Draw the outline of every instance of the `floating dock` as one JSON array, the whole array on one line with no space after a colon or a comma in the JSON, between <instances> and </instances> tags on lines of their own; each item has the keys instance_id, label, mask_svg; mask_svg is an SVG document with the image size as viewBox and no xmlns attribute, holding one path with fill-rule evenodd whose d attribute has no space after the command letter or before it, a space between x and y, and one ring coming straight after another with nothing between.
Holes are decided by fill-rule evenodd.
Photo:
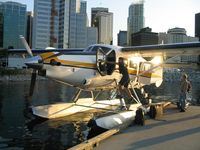
<instances>
[{"instance_id":1,"label":"floating dock","mask_svg":"<svg viewBox=\"0 0 200 150\"><path fill-rule=\"evenodd\" d=\"M199 143L200 135L200 106L190 106L186 112L179 112L176 106L171 104L164 111L164 115L160 116L155 119L147 119L144 126L133 125L127 128L122 130L118 129L112 129L93 138L70 149L83 150L91 149L98 150L108 150L112 149L121 150L125 149L129 150L147 150L145 149L151 150L155 150L160 149L165 150L174 149L189 150L187 149L194 150L200 150L200 141Z\"/></svg>"}]
</instances>

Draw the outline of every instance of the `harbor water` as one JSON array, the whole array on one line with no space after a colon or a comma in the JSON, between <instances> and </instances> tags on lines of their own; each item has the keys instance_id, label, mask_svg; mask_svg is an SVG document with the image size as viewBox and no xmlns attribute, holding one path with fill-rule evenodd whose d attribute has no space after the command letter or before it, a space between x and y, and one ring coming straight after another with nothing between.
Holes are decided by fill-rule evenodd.
<instances>
[{"instance_id":1,"label":"harbor water","mask_svg":"<svg viewBox=\"0 0 200 150\"><path fill-rule=\"evenodd\" d=\"M89 129L87 126L87 121L95 115L92 113L86 113L68 117L64 117L59 119L47 120L38 120L34 122L32 117L29 113L29 106L30 104L35 106L40 105L53 103L60 102L67 102L71 99L75 92L74 88L58 83L51 80L43 80L41 81L37 81L33 97L32 97L31 101L27 101L27 97L29 90L30 81L6 82L0 82L0 149L21 150L21 149L34 150L50 150L63 150L78 144L87 139ZM153 98L151 99L177 100L179 91L179 82L164 82L161 87L157 88L153 87L147 89L150 93ZM200 83L192 83L191 103L199 105L200 101Z\"/></svg>"}]
</instances>

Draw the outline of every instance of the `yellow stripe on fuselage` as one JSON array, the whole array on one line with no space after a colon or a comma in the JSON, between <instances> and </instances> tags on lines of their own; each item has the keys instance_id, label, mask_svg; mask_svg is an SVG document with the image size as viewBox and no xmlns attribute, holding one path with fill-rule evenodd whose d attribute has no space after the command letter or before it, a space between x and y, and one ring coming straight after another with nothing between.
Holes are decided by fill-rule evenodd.
<instances>
[{"instance_id":1,"label":"yellow stripe on fuselage","mask_svg":"<svg viewBox=\"0 0 200 150\"><path fill-rule=\"evenodd\" d=\"M52 56L55 55L53 52L46 52L48 53L44 53L40 54L40 55L43 60L47 59L48 60L47 58Z\"/></svg>"},{"instance_id":2,"label":"yellow stripe on fuselage","mask_svg":"<svg viewBox=\"0 0 200 150\"><path fill-rule=\"evenodd\" d=\"M53 55L57 55L52 52L48 52L50 53L44 53L40 55L44 61L44 63L50 63L51 60L54 60L61 63L63 65L73 66L75 67L90 68L96 68L96 64L92 63L82 62L75 61L63 60L59 59L57 56L53 57Z\"/></svg>"},{"instance_id":3,"label":"yellow stripe on fuselage","mask_svg":"<svg viewBox=\"0 0 200 150\"><path fill-rule=\"evenodd\" d=\"M139 71L139 74L142 74L139 76L150 78L162 78L162 76L158 74L150 72L141 73L143 72L141 71ZM137 70L129 69L128 70L129 75L135 75L136 77L137 73Z\"/></svg>"}]
</instances>

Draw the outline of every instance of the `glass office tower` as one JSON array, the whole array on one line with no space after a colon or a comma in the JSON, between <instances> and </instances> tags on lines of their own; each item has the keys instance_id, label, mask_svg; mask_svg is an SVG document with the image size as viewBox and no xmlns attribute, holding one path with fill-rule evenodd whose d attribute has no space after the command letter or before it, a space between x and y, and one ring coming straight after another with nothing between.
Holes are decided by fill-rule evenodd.
<instances>
[{"instance_id":1,"label":"glass office tower","mask_svg":"<svg viewBox=\"0 0 200 150\"><path fill-rule=\"evenodd\" d=\"M3 23L3 48L9 48L7 47L14 48L24 48L20 40L19 35L23 35L25 38L26 34L26 5L14 2L1 2L0 5L0 13L3 18L2 17Z\"/></svg>"},{"instance_id":2,"label":"glass office tower","mask_svg":"<svg viewBox=\"0 0 200 150\"><path fill-rule=\"evenodd\" d=\"M144 28L144 0L135 0L129 7L129 13L127 26L128 30L127 35L128 45L132 45L130 44L134 41L131 41L131 36L132 34L140 31L140 29Z\"/></svg>"}]
</instances>

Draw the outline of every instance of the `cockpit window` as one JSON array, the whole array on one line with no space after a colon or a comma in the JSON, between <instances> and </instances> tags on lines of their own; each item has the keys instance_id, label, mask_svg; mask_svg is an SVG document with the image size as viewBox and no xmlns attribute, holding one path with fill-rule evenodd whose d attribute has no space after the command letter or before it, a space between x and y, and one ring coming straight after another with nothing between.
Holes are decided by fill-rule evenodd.
<instances>
[{"instance_id":1,"label":"cockpit window","mask_svg":"<svg viewBox=\"0 0 200 150\"><path fill-rule=\"evenodd\" d=\"M96 52L100 47L101 46L94 46L91 50L92 52Z\"/></svg>"},{"instance_id":2,"label":"cockpit window","mask_svg":"<svg viewBox=\"0 0 200 150\"><path fill-rule=\"evenodd\" d=\"M93 46L90 46L88 47L83 51L86 52L90 52Z\"/></svg>"},{"instance_id":3,"label":"cockpit window","mask_svg":"<svg viewBox=\"0 0 200 150\"><path fill-rule=\"evenodd\" d=\"M101 46L89 46L88 48L83 51L88 52L95 52L99 49L103 49L101 50L104 51L106 53L110 51L112 49L107 47Z\"/></svg>"},{"instance_id":4,"label":"cockpit window","mask_svg":"<svg viewBox=\"0 0 200 150\"><path fill-rule=\"evenodd\" d=\"M104 50L103 51L107 52L111 50L111 48L105 47L100 47Z\"/></svg>"}]
</instances>

